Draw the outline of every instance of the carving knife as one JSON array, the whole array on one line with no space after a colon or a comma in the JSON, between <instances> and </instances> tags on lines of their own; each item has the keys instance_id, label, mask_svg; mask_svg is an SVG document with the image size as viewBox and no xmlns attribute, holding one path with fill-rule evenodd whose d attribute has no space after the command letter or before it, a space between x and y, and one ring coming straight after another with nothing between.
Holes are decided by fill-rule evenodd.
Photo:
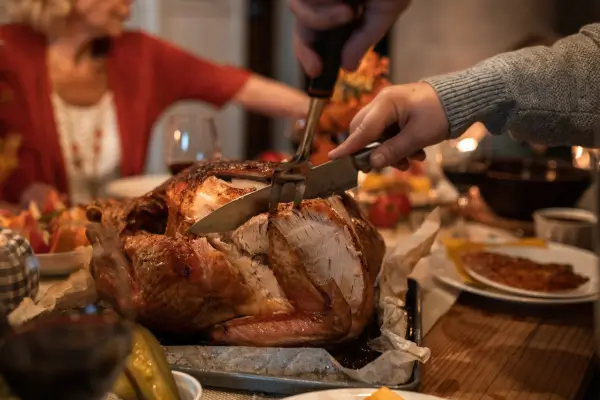
<instances>
[{"instance_id":1,"label":"carving knife","mask_svg":"<svg viewBox=\"0 0 600 400\"><path fill-rule=\"evenodd\" d=\"M309 108L302 140L294 157L289 161L278 166L273 173L271 192L270 208L274 210L283 199L280 194L284 186L291 183L296 185L296 196L294 200L294 206L298 208L304 196L310 165L309 159L315 136L322 115L330 99L334 93L342 62L342 55L343 49L353 32L359 28L362 21L362 12L364 8L364 0L342 0L353 12L353 19L346 24L333 28L314 32L312 46L314 50L321 58L322 68L319 75L310 79L307 90L310 100Z\"/></svg>"},{"instance_id":2,"label":"carving knife","mask_svg":"<svg viewBox=\"0 0 600 400\"><path fill-rule=\"evenodd\" d=\"M395 125L387 128L379 141L352 155L338 159L310 168L306 181L306 188L303 199L322 198L351 189L356 187L358 182L358 171L371 172L370 155L381 143L395 136L399 131L399 127ZM227 203L198 221L189 228L192 234L201 236L213 233L221 233L234 230L246 222L252 217L269 210L271 184ZM295 191L294 183L283 186L281 193L281 202L288 203L294 201Z\"/></svg>"}]
</instances>

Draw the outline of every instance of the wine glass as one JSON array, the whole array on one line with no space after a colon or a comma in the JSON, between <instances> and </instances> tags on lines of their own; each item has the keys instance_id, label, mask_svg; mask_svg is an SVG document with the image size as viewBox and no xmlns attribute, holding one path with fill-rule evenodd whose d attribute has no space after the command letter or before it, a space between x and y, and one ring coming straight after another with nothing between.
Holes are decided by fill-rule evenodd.
<instances>
[{"instance_id":1,"label":"wine glass","mask_svg":"<svg viewBox=\"0 0 600 400\"><path fill-rule=\"evenodd\" d=\"M221 147L214 119L209 117L204 117L192 114L175 114L169 118L167 127L165 147L167 151L166 159L169 169L172 174L176 174L198 161L216 159L221 158Z\"/></svg>"},{"instance_id":2,"label":"wine glass","mask_svg":"<svg viewBox=\"0 0 600 400\"><path fill-rule=\"evenodd\" d=\"M66 300L58 300L59 311L27 321L4 332L0 345L0 373L14 395L23 400L46 398L58 398L66 400L100 400L108 393L123 370L127 358L132 348L133 318L131 279L127 271L127 263L121 251L116 231L96 224L88 227L87 234L90 241L94 246L90 271L97 286ZM71 277L80 277L72 287L82 286L91 279L86 271L81 271ZM47 304L51 295L47 294L38 304ZM71 303L72 307L67 308L65 302ZM95 296L96 292L107 296Z\"/></svg>"},{"instance_id":3,"label":"wine glass","mask_svg":"<svg viewBox=\"0 0 600 400\"><path fill-rule=\"evenodd\" d=\"M469 202L469 192L471 188L478 185L484 177L489 163L488 156L481 145L482 140L487 136L486 132L482 133L477 126L477 130L473 131L458 139L444 142L438 145L437 161L440 166L445 177L456 189L459 195L457 200L457 204L459 209L456 230L456 236L467 237L467 233L465 221L465 216Z\"/></svg>"}]
</instances>

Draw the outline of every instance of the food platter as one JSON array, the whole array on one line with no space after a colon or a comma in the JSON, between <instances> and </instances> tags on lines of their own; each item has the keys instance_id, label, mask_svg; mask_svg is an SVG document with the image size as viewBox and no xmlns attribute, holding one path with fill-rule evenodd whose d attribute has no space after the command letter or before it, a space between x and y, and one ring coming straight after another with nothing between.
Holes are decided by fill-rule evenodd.
<instances>
[{"instance_id":1,"label":"food platter","mask_svg":"<svg viewBox=\"0 0 600 400\"><path fill-rule=\"evenodd\" d=\"M286 398L283 400L359 400L368 398L377 390L370 388L358 388L354 389L343 389L331 390L307 393ZM441 400L441 398L419 393L403 391L392 391L404 400Z\"/></svg>"},{"instance_id":2,"label":"food platter","mask_svg":"<svg viewBox=\"0 0 600 400\"><path fill-rule=\"evenodd\" d=\"M549 305L572 304L586 303L595 301L598 293L594 290L597 286L598 276L596 268L597 258L590 252L555 243L549 243L547 249L538 249L526 247L521 248L515 247L498 248L494 250L517 256L527 256L541 262L548 261L567 262L573 265L575 271L590 278L590 282L582 286L579 291L571 294L563 293L553 295L535 293L532 295L525 291L492 282L480 276L474 277L481 285L466 282L460 275L444 248L438 248L432 254L431 262L432 274L440 282L451 287L480 296L498 300L528 304Z\"/></svg>"},{"instance_id":3,"label":"food platter","mask_svg":"<svg viewBox=\"0 0 600 400\"><path fill-rule=\"evenodd\" d=\"M291 395L310 392L337 389L341 388L348 389L363 388L376 389L380 385L370 385L349 379L330 380L326 377L315 376L311 377L267 376L262 374L238 373L234 372L210 370L199 365L193 367L181 365L172 364L172 369L184 372L198 379L203 386L283 395ZM407 339L420 346L422 342L421 313L421 292L417 281L409 279L409 287L406 299L406 309L408 318L407 331ZM421 371L421 364L415 361L411 378L405 384L396 386L389 386L392 390L418 391L420 383ZM165 346L168 358L177 360L177 347Z\"/></svg>"},{"instance_id":4,"label":"food platter","mask_svg":"<svg viewBox=\"0 0 600 400\"><path fill-rule=\"evenodd\" d=\"M55 290L48 289L42 301L30 303L34 313L20 313L20 323L52 311L45 304L64 304L80 294L102 293L107 305L123 298L122 283L129 282L125 296L138 299L131 306L137 321L154 334L163 346L168 363L174 369L194 376L207 386L289 395L317 390L387 386L397 390L416 390L420 379L420 364L428 361L432 352L421 345L420 296L418 285L408 279L416 261L427 255L440 228L440 211L433 212L411 238L388 247L379 233L364 218L356 201L346 193L304 202L299 212L287 203L274 213L259 213L231 233L206 237L187 237L188 221L196 220L249 191L256 190L256 185L239 189L235 180L254 179L261 182L273 172L273 165L268 163L227 161L214 164L202 163L172 178L171 185L161 185L140 197L124 200L109 199L96 201L85 208L86 224L85 237L94 247L94 268L78 271ZM126 274L123 278L113 273L115 269ZM86 285L72 285L76 278Z\"/></svg>"},{"instance_id":5,"label":"food platter","mask_svg":"<svg viewBox=\"0 0 600 400\"><path fill-rule=\"evenodd\" d=\"M4 210L0 210L0 225L19 233L28 241L38 260L40 275L45 276L65 276L87 265L91 254L91 248L85 234L86 219L85 208L77 206L68 208L61 202L57 200L60 196L52 192L42 210L35 203L31 203L27 209L14 213Z\"/></svg>"}]
</instances>

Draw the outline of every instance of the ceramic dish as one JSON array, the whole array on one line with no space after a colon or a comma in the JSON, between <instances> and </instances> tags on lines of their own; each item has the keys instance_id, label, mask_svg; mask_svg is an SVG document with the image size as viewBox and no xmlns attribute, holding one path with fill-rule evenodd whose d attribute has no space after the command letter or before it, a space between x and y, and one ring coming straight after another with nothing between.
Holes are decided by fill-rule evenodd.
<instances>
[{"instance_id":1,"label":"ceramic dish","mask_svg":"<svg viewBox=\"0 0 600 400\"><path fill-rule=\"evenodd\" d=\"M58 253L37 254L40 271L40 275L45 276L63 276L68 275L84 267L88 264L91 257L91 246L84 247L80 247L73 251Z\"/></svg>"},{"instance_id":2,"label":"ceramic dish","mask_svg":"<svg viewBox=\"0 0 600 400\"><path fill-rule=\"evenodd\" d=\"M201 384L195 378L188 374L182 372L176 371L172 371L173 375L181 398L181 400L199 400L202 398L203 390Z\"/></svg>"},{"instance_id":3,"label":"ceramic dish","mask_svg":"<svg viewBox=\"0 0 600 400\"><path fill-rule=\"evenodd\" d=\"M558 298L536 297L525 296L499 290L490 287L478 286L465 282L448 256L445 249L441 247L432 252L430 262L431 274L440 282L450 287L484 297L498 300L525 304L548 305L575 304L586 303L595 301L598 296L594 294L582 297ZM593 269L595 264L592 264Z\"/></svg>"},{"instance_id":4,"label":"ceramic dish","mask_svg":"<svg viewBox=\"0 0 600 400\"><path fill-rule=\"evenodd\" d=\"M131 198L141 196L147 193L158 186L159 186L172 176L169 174L161 174L157 175L145 175L135 176L118 179L109 183L106 188L106 192L109 197L120 199Z\"/></svg>"},{"instance_id":5,"label":"ceramic dish","mask_svg":"<svg viewBox=\"0 0 600 400\"><path fill-rule=\"evenodd\" d=\"M203 390L201 385L196 379L189 375L181 372L176 371L172 371L173 376L179 392L180 400L200 400L203 394ZM108 394L104 400L123 400L114 394Z\"/></svg>"},{"instance_id":6,"label":"ceramic dish","mask_svg":"<svg viewBox=\"0 0 600 400\"><path fill-rule=\"evenodd\" d=\"M594 246L594 232L597 222L597 218L595 214L587 210L572 208L550 208L536 211L533 216L536 236L551 241L579 247L584 249L593 250Z\"/></svg>"},{"instance_id":7,"label":"ceramic dish","mask_svg":"<svg viewBox=\"0 0 600 400\"><path fill-rule=\"evenodd\" d=\"M513 257L519 257L528 259L542 264L553 263L569 264L573 266L574 272L580 275L588 277L589 281L576 289L557 292L544 292L521 289L500 283L487 278L477 273L465 265L465 271L475 280L482 283L487 286L504 292L522 296L546 298L570 298L595 296L597 293L598 270L597 272L598 259L593 253L570 246L554 243L550 243L547 248L523 247L498 247L488 250L488 251Z\"/></svg>"}]
</instances>

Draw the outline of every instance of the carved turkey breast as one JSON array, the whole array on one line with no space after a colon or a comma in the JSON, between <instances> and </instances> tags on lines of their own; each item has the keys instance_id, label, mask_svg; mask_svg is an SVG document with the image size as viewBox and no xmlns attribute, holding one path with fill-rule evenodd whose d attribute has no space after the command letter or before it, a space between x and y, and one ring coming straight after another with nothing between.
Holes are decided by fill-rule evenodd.
<instances>
[{"instance_id":1,"label":"carved turkey breast","mask_svg":"<svg viewBox=\"0 0 600 400\"><path fill-rule=\"evenodd\" d=\"M304 201L298 211L289 204L281 204L277 213L257 215L232 232L201 237L188 236L187 229L193 222L235 198L264 186L272 174L275 163L213 161L198 164L180 173L146 196L124 202L107 201L87 207L90 220L112 225L118 230L124 253L131 264L129 271L135 306L139 321L149 327L164 332L187 333L205 331L215 343L254 346L303 346L337 342L356 337L363 331L374 311L374 283L383 258L385 246L381 236L362 216L354 200L346 195ZM114 291L115 282L102 272L105 264L94 261L93 272L99 292L110 299Z\"/></svg>"}]
</instances>

